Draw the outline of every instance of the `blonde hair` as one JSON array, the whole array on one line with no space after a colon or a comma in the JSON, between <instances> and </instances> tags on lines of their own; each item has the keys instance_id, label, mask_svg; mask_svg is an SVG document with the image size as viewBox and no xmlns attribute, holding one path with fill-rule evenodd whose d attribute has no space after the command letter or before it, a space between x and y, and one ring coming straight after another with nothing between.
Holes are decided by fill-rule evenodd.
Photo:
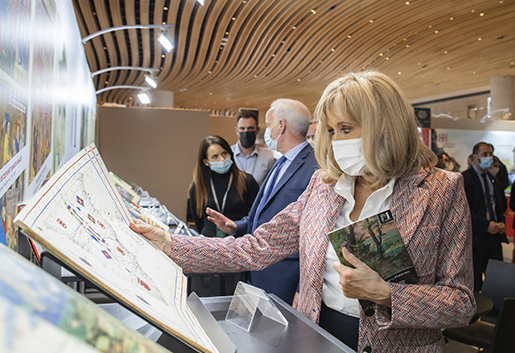
<instances>
[{"instance_id":1,"label":"blonde hair","mask_svg":"<svg viewBox=\"0 0 515 353\"><path fill-rule=\"evenodd\" d=\"M404 177L415 173L421 168L430 168L436 164L437 160L436 155L426 146L422 143L417 129L419 125L415 117L414 110L406 96L390 78L383 74L376 71L365 71L357 73L349 73L331 83L325 90L315 110L315 117L320 123L316 133L316 158L324 174L323 178L324 182L329 184L337 181L343 173L339 167L334 157L332 145L332 135L329 131L328 120L335 121L344 121L356 124L361 127L362 150L366 165L364 178L374 186L387 184L392 177L398 180Z\"/></svg>"}]
</instances>

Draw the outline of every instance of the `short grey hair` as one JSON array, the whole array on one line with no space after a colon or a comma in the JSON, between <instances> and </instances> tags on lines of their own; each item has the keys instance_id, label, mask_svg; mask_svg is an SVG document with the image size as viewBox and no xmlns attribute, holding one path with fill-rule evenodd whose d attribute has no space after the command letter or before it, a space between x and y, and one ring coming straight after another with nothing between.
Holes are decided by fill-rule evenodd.
<instances>
[{"instance_id":1,"label":"short grey hair","mask_svg":"<svg viewBox=\"0 0 515 353\"><path fill-rule=\"evenodd\" d=\"M290 99L278 99L271 103L271 108L275 108L273 114L275 121L282 119L286 121L288 126L292 132L305 138L309 127L311 119L311 114L308 108L304 104L299 101Z\"/></svg>"}]
</instances>

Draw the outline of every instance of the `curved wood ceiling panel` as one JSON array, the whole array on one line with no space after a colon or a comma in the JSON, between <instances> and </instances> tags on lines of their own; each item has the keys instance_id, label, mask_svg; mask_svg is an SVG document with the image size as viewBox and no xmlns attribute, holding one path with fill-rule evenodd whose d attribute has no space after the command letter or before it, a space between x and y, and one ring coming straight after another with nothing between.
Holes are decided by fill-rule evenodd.
<instances>
[{"instance_id":1,"label":"curved wood ceiling panel","mask_svg":"<svg viewBox=\"0 0 515 353\"><path fill-rule=\"evenodd\" d=\"M240 107L259 108L262 114L274 99L285 97L298 99L313 108L326 85L346 70L377 69L393 77L412 99L489 85L491 76L515 75L515 0L402 0L377 0L351 1L329 0L206 0L204 6L193 0L73 0L82 37L110 27L139 24L174 24L168 31L176 48L168 54L156 40L160 30L134 29L112 32L93 39L85 44L86 56L92 72L114 66L133 66L161 69L157 75L158 89L174 91L175 107L235 112ZM100 74L93 79L97 89L120 85L145 86L143 70L120 70ZM138 105L133 88L108 91L98 95L98 103L114 103Z\"/></svg>"}]
</instances>

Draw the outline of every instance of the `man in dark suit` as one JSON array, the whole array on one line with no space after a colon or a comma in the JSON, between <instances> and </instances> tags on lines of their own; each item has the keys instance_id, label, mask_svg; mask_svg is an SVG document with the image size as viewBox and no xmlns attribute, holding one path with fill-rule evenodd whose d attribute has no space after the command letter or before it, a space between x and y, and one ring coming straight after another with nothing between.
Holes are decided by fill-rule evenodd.
<instances>
[{"instance_id":1,"label":"man in dark suit","mask_svg":"<svg viewBox=\"0 0 515 353\"><path fill-rule=\"evenodd\" d=\"M507 201L502 188L498 180L486 170L492 165L493 159L493 149L491 145L484 142L480 142L473 147L473 155L474 161L472 166L462 173L464 178L464 185L471 213L473 238L474 291L480 291L482 284L482 277L487 265L489 259L493 259L503 261L502 247L501 242L508 242L505 232L506 227L504 214L507 208Z\"/></svg>"},{"instance_id":2,"label":"man in dark suit","mask_svg":"<svg viewBox=\"0 0 515 353\"><path fill-rule=\"evenodd\" d=\"M306 188L314 172L318 167L312 147L306 142L306 136L310 123L310 113L307 107L300 102L287 99L278 99L272 103L271 107L266 114L267 131L265 133L265 142L283 155L276 163L263 183L250 211L249 216L235 222L215 211L209 209L205 212L211 217L207 218L214 222L223 232L237 236L252 234L254 230L262 224L271 220L276 214L298 198ZM274 293L291 305L299 282L299 258L297 253L261 271L253 271L250 275L250 283L270 293Z\"/></svg>"}]
</instances>

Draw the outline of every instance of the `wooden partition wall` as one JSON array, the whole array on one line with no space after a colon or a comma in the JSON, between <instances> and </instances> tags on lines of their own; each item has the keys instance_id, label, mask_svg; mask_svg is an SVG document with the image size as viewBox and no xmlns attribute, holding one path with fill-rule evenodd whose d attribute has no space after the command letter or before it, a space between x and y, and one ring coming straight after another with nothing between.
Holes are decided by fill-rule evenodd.
<instances>
[{"instance_id":1,"label":"wooden partition wall","mask_svg":"<svg viewBox=\"0 0 515 353\"><path fill-rule=\"evenodd\" d=\"M209 111L178 110L166 108L130 108L98 107L97 124L97 144L102 157L108 169L127 182L137 184L149 192L151 196L155 197L173 213L182 220L186 220L186 215L188 191L196 161L197 152L201 140L209 134Z\"/></svg>"}]
</instances>

